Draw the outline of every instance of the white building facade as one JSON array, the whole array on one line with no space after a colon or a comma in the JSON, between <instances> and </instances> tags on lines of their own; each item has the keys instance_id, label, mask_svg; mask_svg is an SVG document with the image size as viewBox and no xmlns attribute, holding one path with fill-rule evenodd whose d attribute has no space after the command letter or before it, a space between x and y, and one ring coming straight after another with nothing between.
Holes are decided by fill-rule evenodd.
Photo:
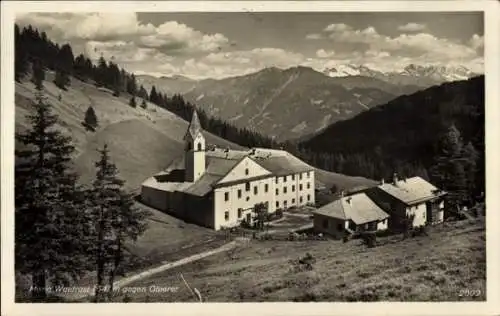
<instances>
[{"instance_id":1,"label":"white building facade","mask_svg":"<svg viewBox=\"0 0 500 316\"><path fill-rule=\"evenodd\" d=\"M260 148L255 148L247 151L223 149L206 150L206 142L196 112L194 112L192 120L185 137L185 152L182 170L173 168L147 180L142 184L141 197L143 202L157 208L202 225L218 230L224 227L232 227L240 225L243 220L251 221L253 210L256 204L264 203L269 213L273 213L277 210L306 205L315 203L315 177L314 168L285 151ZM173 177L175 173L185 175L180 178ZM176 201L175 205L169 201ZM193 210L193 204L197 209Z\"/></svg>"}]
</instances>

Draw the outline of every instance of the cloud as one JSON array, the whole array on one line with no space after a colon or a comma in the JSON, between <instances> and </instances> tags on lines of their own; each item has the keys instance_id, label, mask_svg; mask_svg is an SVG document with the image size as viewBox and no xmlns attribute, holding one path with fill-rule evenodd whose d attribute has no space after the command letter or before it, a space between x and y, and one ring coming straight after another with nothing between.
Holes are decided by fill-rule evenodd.
<instances>
[{"instance_id":1,"label":"cloud","mask_svg":"<svg viewBox=\"0 0 500 316\"><path fill-rule=\"evenodd\" d=\"M181 69L182 73L192 77L205 77L220 78L251 73L264 68L269 67L287 68L292 66L301 64L305 58L302 54L292 52L277 48L257 48L250 50L244 50L228 52L211 53L201 58L188 60L182 65Z\"/></svg>"},{"instance_id":2,"label":"cloud","mask_svg":"<svg viewBox=\"0 0 500 316\"><path fill-rule=\"evenodd\" d=\"M426 29L426 25L425 24L413 23L408 23L404 25L400 25L398 28L398 30L405 32L415 32L422 31Z\"/></svg>"},{"instance_id":3,"label":"cloud","mask_svg":"<svg viewBox=\"0 0 500 316\"><path fill-rule=\"evenodd\" d=\"M476 34L475 33L469 41L469 44L473 49L480 50L484 49L484 36L480 36Z\"/></svg>"},{"instance_id":4,"label":"cloud","mask_svg":"<svg viewBox=\"0 0 500 316\"><path fill-rule=\"evenodd\" d=\"M452 60L456 60L469 61L478 56L478 50L481 46L483 41L482 37L475 35L468 44L459 43L445 38L439 38L431 34L422 32L411 34L402 34L393 37L380 34L374 27L370 26L364 29L355 29L348 25L344 24L329 24L322 32L335 43L339 45L343 43L347 43L364 47L369 52L367 56L379 58L388 54L395 56L418 58L427 58L429 62L448 62ZM374 55L374 52L386 52L381 55ZM416 30L414 23L409 23L410 27Z\"/></svg>"},{"instance_id":5,"label":"cloud","mask_svg":"<svg viewBox=\"0 0 500 316\"><path fill-rule=\"evenodd\" d=\"M316 33L311 33L313 34L308 34L306 37L306 39L311 40L318 40L324 37L320 34Z\"/></svg>"},{"instance_id":6,"label":"cloud","mask_svg":"<svg viewBox=\"0 0 500 316\"><path fill-rule=\"evenodd\" d=\"M166 54L174 55L203 53L216 51L220 48L229 45L229 41L223 34L205 34L175 21L167 21L157 26L141 23L137 18L137 13L30 13L17 16L17 22L22 25L30 24L36 27L46 30L48 34L56 40L78 40L103 42L108 41L134 41L138 47L154 48Z\"/></svg>"},{"instance_id":7,"label":"cloud","mask_svg":"<svg viewBox=\"0 0 500 316\"><path fill-rule=\"evenodd\" d=\"M331 24L326 27L325 26L324 32L337 32L351 30L352 28L352 27L343 23L339 23L341 24Z\"/></svg>"},{"instance_id":8,"label":"cloud","mask_svg":"<svg viewBox=\"0 0 500 316\"><path fill-rule=\"evenodd\" d=\"M323 49L318 49L316 53L316 56L320 58L329 58L335 55L335 53L332 49L331 51L327 51Z\"/></svg>"}]
</instances>

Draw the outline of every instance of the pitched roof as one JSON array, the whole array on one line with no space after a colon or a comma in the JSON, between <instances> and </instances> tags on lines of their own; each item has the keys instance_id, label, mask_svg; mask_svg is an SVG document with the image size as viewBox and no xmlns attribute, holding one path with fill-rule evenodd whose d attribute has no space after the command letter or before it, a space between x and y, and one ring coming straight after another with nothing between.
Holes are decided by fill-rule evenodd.
<instances>
[{"instance_id":1,"label":"pitched roof","mask_svg":"<svg viewBox=\"0 0 500 316\"><path fill-rule=\"evenodd\" d=\"M223 149L218 148L206 151L206 170L204 175L195 182L184 182L184 178L179 174L184 173L183 158L173 162L168 169L146 180L143 184L143 186L154 188L165 191L178 191L199 196L203 196L213 190L213 186L229 173L244 157L248 157L276 176L291 174L314 170L314 168L292 155L285 151L260 148L256 148L248 151Z\"/></svg>"},{"instance_id":2,"label":"pitched roof","mask_svg":"<svg viewBox=\"0 0 500 316\"><path fill-rule=\"evenodd\" d=\"M256 161L260 165L275 175L280 176L304 172L314 170L314 168L288 152L283 150L278 150L262 148L255 148L248 151L248 155Z\"/></svg>"},{"instance_id":3,"label":"pitched roof","mask_svg":"<svg viewBox=\"0 0 500 316\"><path fill-rule=\"evenodd\" d=\"M351 220L358 225L368 223L370 222L384 220L390 216L379 207L364 193L358 193L353 195L340 198L318 209L313 213L344 220Z\"/></svg>"},{"instance_id":4,"label":"pitched roof","mask_svg":"<svg viewBox=\"0 0 500 316\"><path fill-rule=\"evenodd\" d=\"M439 191L435 186L420 177L413 177L403 180L398 180L396 184L392 183L385 183L378 186L379 190L380 189L406 204L412 204L422 202L437 197L444 192Z\"/></svg>"},{"instance_id":5,"label":"pitched roof","mask_svg":"<svg viewBox=\"0 0 500 316\"><path fill-rule=\"evenodd\" d=\"M194 110L190 124L184 137L184 139L185 141L189 135L193 140L202 130L201 125L196 110Z\"/></svg>"}]
</instances>

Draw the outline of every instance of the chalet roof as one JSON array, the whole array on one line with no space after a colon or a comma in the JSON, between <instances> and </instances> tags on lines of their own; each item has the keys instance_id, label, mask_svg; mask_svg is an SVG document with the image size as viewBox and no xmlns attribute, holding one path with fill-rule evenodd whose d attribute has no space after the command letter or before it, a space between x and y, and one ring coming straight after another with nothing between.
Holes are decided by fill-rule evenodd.
<instances>
[{"instance_id":1,"label":"chalet roof","mask_svg":"<svg viewBox=\"0 0 500 316\"><path fill-rule=\"evenodd\" d=\"M285 151L257 148L246 151L241 150L217 149L206 151L206 170L204 175L195 182L184 182L184 173L183 158L174 161L168 169L143 182L143 186L149 187L171 192L178 191L199 196L203 196L213 190L213 186L230 172L244 157L248 157L276 176L292 174L313 170L314 168L292 155Z\"/></svg>"},{"instance_id":2,"label":"chalet roof","mask_svg":"<svg viewBox=\"0 0 500 316\"><path fill-rule=\"evenodd\" d=\"M318 209L313 213L344 220L351 220L358 225L368 223L370 222L384 220L390 216L379 207L364 193L358 193L350 196L343 197L328 204Z\"/></svg>"},{"instance_id":3,"label":"chalet roof","mask_svg":"<svg viewBox=\"0 0 500 316\"><path fill-rule=\"evenodd\" d=\"M414 177L402 180L399 180L395 183L385 183L378 186L379 189L385 192L404 203L409 205L429 200L434 198L442 194L435 186L420 177Z\"/></svg>"},{"instance_id":4,"label":"chalet roof","mask_svg":"<svg viewBox=\"0 0 500 316\"><path fill-rule=\"evenodd\" d=\"M196 110L194 110L193 113L191 121L188 128L185 137L184 135L184 139L185 141L188 137L188 135L191 139L195 139L199 132L200 133L202 130L201 125Z\"/></svg>"}]
</instances>

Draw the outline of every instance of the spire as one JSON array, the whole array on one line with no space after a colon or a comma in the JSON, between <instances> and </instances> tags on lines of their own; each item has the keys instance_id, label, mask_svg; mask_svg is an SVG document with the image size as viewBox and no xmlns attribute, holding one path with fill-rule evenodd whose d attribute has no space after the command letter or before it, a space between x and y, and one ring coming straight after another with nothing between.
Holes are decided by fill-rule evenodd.
<instances>
[{"instance_id":1,"label":"spire","mask_svg":"<svg viewBox=\"0 0 500 316\"><path fill-rule=\"evenodd\" d=\"M198 133L200 133L202 129L201 126L196 110L193 110L193 113L191 121L184 138L185 140L187 136L190 135L191 139L195 139Z\"/></svg>"}]
</instances>

